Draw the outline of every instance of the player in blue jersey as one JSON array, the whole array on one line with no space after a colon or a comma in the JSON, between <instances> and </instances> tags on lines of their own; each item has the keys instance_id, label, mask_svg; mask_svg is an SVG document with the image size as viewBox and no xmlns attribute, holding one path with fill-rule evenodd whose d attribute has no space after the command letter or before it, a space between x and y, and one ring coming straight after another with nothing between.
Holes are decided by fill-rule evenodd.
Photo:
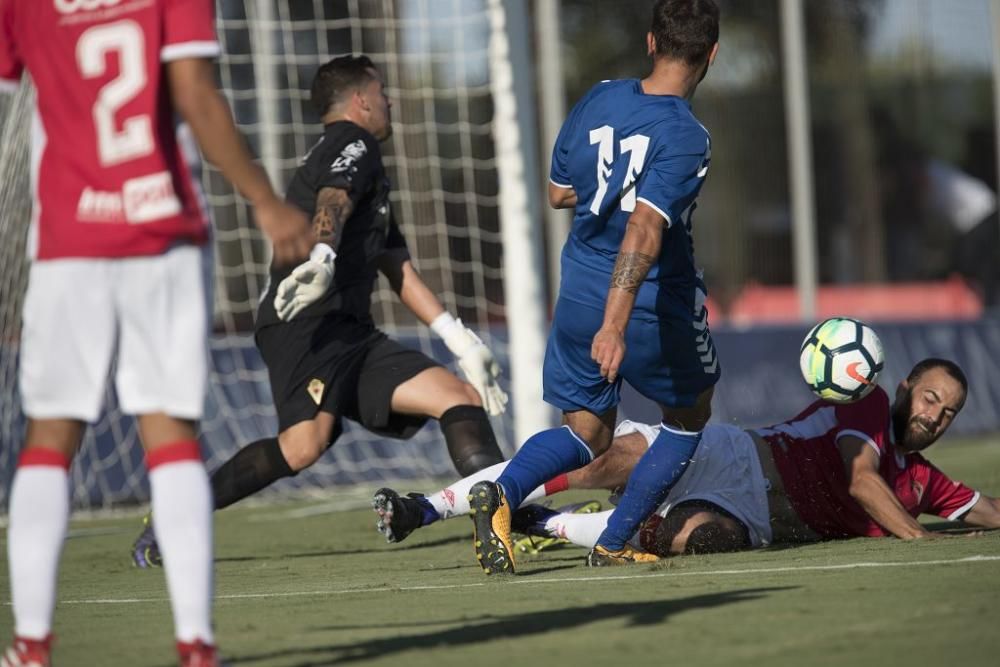
<instances>
[{"instance_id":1,"label":"player in blue jersey","mask_svg":"<svg viewBox=\"0 0 1000 667\"><path fill-rule=\"evenodd\" d=\"M535 434L523 446L495 482L482 481L470 490L477 557L486 573L513 573L514 566L510 535L510 507L517 508L532 489L562 473L582 467L610 446L623 379L662 408L663 428L632 474L617 509L587 560L590 565L622 564L655 557L633 551L626 543L641 522L661 503L688 463L709 417L712 391L721 373L707 323L704 284L694 262L690 219L712 155L709 134L692 113L689 101L718 51L719 12L714 0L657 0L647 44L654 68L646 78L603 82L591 89L571 112L560 132L553 151L549 196L553 208L574 208L574 221L562 254L562 280L543 367L544 399L563 411L563 426Z\"/></svg>"}]
</instances>

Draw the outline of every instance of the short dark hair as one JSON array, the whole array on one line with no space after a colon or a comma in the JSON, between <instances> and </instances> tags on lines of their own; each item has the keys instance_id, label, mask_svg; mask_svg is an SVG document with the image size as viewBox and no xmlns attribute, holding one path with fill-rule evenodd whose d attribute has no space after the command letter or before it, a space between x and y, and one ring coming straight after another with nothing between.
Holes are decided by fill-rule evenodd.
<instances>
[{"instance_id":1,"label":"short dark hair","mask_svg":"<svg viewBox=\"0 0 1000 667\"><path fill-rule=\"evenodd\" d=\"M358 56L348 55L335 58L321 66L317 71L314 77L311 88L311 101L318 114L322 116L328 111L330 107L344 100L348 94L358 90L374 78L370 70L376 68L369 57L362 55Z\"/></svg>"},{"instance_id":2,"label":"short dark hair","mask_svg":"<svg viewBox=\"0 0 1000 667\"><path fill-rule=\"evenodd\" d=\"M906 379L907 383L911 388L922 376L926 372L935 368L940 368L944 369L946 373L959 382L963 390L963 396L967 396L968 392L968 382L966 376L960 367L955 363L946 359L932 357L924 359L917 363L912 369Z\"/></svg>"},{"instance_id":3,"label":"short dark hair","mask_svg":"<svg viewBox=\"0 0 1000 667\"><path fill-rule=\"evenodd\" d=\"M714 0L658 0L654 6L650 32L654 35L656 55L685 62L690 65L696 65L705 61L719 37L719 9Z\"/></svg>"}]
</instances>

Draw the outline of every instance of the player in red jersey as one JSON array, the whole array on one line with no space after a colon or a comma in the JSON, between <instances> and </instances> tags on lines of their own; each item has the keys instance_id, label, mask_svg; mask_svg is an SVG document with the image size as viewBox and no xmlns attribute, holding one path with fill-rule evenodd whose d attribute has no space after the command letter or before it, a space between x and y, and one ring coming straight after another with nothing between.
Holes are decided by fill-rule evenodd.
<instances>
[{"instance_id":1,"label":"player in red jersey","mask_svg":"<svg viewBox=\"0 0 1000 667\"><path fill-rule=\"evenodd\" d=\"M893 405L880 387L858 402L841 406L818 400L791 420L765 428L746 430L730 425L709 425L686 474L653 516L646 520L632 541L636 548L661 556L689 552L731 551L782 542L801 542L862 536L894 536L904 539L940 537L926 530L916 519L923 512L988 528L1000 528L1000 499L991 498L949 478L920 454L943 435L965 402L968 384L960 367L949 361L931 358L918 363L897 389ZM375 505L380 531L391 541L401 541L416 527L466 511L465 492L476 480L498 475L497 465L428 497L403 497L386 488L377 493ZM532 499L566 488L616 488L623 485L635 463L656 436L656 426L624 422L617 428L610 456L537 489ZM610 512L591 514L558 513L532 504L515 511L514 526L537 537L562 537L591 548L603 530Z\"/></svg>"},{"instance_id":2,"label":"player in red jersey","mask_svg":"<svg viewBox=\"0 0 1000 667\"><path fill-rule=\"evenodd\" d=\"M219 54L211 0L0 0L0 91L14 90L26 69L38 90L32 130L31 180L34 199L29 246L33 258L24 308L20 356L20 388L29 427L10 494L9 563L15 623L15 643L0 660L3 666L48 665L57 568L69 514L68 469L87 423L99 417L107 373L116 357L116 385L122 409L136 416L144 445L182 665L215 665L216 661L211 622L212 573L211 496L196 437L196 421L201 417L207 378L207 343L211 314L207 215L195 177L197 151L183 137L192 135L207 157L254 206L256 221L273 242L276 260L290 264L307 256L313 239L306 217L277 197L263 171L255 164L234 125L228 105L216 88L212 59Z\"/></svg>"}]
</instances>

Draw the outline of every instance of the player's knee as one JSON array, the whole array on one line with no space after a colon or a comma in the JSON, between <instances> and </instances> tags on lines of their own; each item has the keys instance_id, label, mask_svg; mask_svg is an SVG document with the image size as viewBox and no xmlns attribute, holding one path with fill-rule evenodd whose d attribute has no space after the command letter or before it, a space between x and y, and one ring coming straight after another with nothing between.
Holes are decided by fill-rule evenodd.
<instances>
[{"instance_id":1,"label":"player's knee","mask_svg":"<svg viewBox=\"0 0 1000 667\"><path fill-rule=\"evenodd\" d=\"M693 406L687 407L671 407L661 406L663 418L663 423L671 427L687 431L702 431L710 420L712 412L711 405L713 392L711 388L700 394Z\"/></svg>"},{"instance_id":2,"label":"player's knee","mask_svg":"<svg viewBox=\"0 0 1000 667\"><path fill-rule=\"evenodd\" d=\"M311 434L297 434L293 437L279 438L282 454L293 471L298 472L310 466L318 460L328 447L328 443L316 435Z\"/></svg>"},{"instance_id":3,"label":"player's knee","mask_svg":"<svg viewBox=\"0 0 1000 667\"><path fill-rule=\"evenodd\" d=\"M478 407L482 407L482 398L478 391L469 383L463 383L462 391L465 404L472 405Z\"/></svg>"},{"instance_id":4,"label":"player's knee","mask_svg":"<svg viewBox=\"0 0 1000 667\"><path fill-rule=\"evenodd\" d=\"M470 384L459 380L452 386L450 386L443 392L442 399L446 404L443 410L462 405L468 405L476 407L482 407L482 398L476 389Z\"/></svg>"}]
</instances>

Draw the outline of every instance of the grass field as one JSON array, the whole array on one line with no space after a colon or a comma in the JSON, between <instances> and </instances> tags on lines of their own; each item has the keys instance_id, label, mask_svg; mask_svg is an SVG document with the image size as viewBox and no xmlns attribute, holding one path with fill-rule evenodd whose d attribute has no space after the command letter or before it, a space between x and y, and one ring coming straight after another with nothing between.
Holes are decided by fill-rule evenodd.
<instances>
[{"instance_id":1,"label":"grass field","mask_svg":"<svg viewBox=\"0 0 1000 667\"><path fill-rule=\"evenodd\" d=\"M232 665L290 667L350 664L406 666L475 665L534 666L555 665L877 665L881 667L927 665L995 666L1000 664L1000 530L980 536L912 543L889 539L864 539L734 554L677 558L655 566L593 570L583 566L583 549L563 548L520 559L521 576L505 581L488 580L475 564L469 539L471 523L463 517L416 533L401 546L387 546L373 530L374 514L361 506L368 493L355 490L332 496L330 501L236 508L217 514L217 636ZM63 560L56 624L56 662L62 667L173 665L171 623L162 572L131 569L126 554L140 524L133 518L73 521ZM1000 495L1000 439L939 444L933 460L950 474L992 495ZM0 612L0 639L9 640L11 617L8 603ZM0 574L0 600L10 600L6 568Z\"/></svg>"}]
</instances>

